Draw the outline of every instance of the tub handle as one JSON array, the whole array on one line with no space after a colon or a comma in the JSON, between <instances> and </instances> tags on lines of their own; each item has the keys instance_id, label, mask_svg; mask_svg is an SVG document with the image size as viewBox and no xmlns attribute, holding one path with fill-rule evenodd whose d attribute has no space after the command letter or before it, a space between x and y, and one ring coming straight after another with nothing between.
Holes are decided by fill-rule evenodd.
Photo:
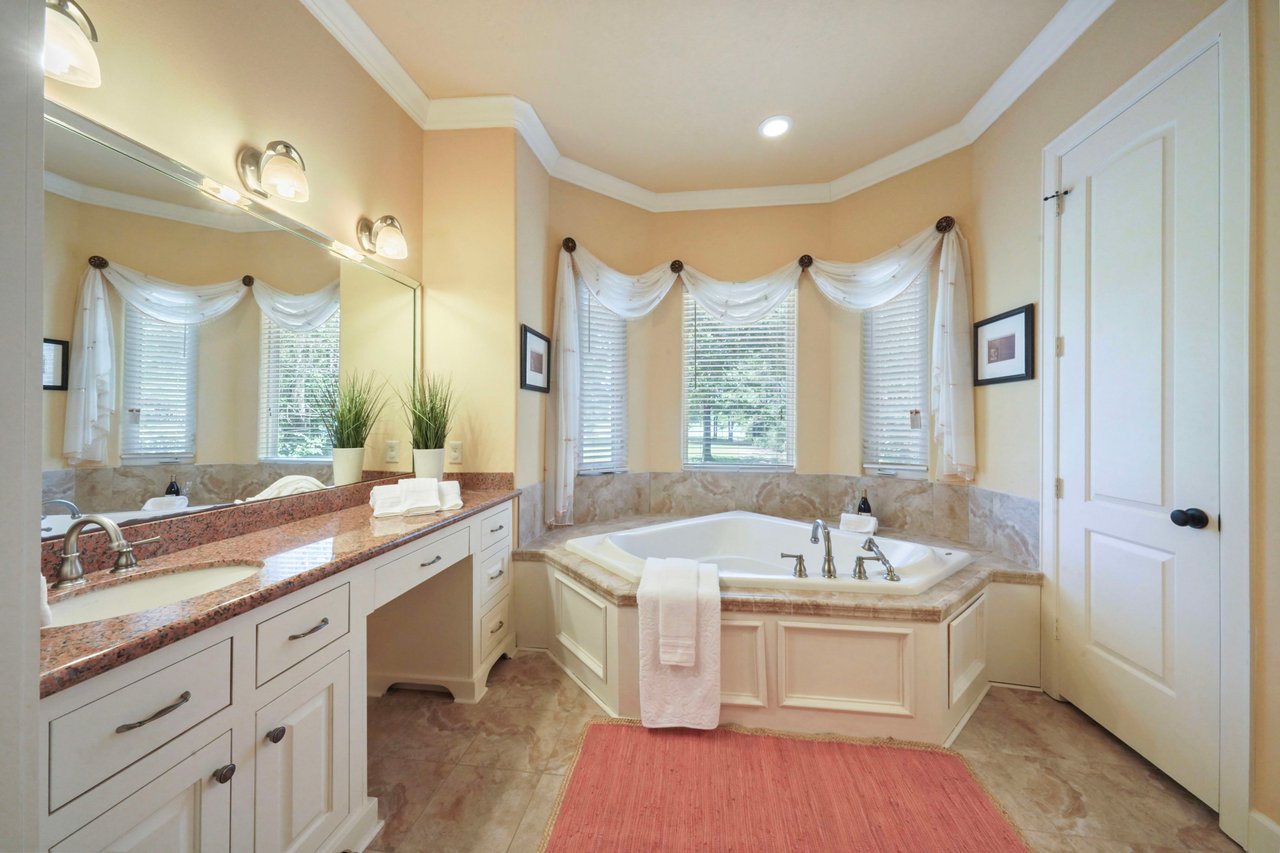
<instances>
[{"instance_id":1,"label":"tub handle","mask_svg":"<svg viewBox=\"0 0 1280 853\"><path fill-rule=\"evenodd\" d=\"M795 563L793 571L793 576L797 578L807 578L807 573L803 554L795 554L781 553L780 556L787 559L794 559Z\"/></svg>"}]
</instances>

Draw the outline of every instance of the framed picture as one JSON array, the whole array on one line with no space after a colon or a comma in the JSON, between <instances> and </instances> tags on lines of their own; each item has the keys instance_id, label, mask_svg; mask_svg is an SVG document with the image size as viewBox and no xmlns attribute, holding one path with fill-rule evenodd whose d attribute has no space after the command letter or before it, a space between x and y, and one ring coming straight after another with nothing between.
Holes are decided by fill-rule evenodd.
<instances>
[{"instance_id":1,"label":"framed picture","mask_svg":"<svg viewBox=\"0 0 1280 853\"><path fill-rule=\"evenodd\" d=\"M974 325L974 386L980 386L1034 379L1034 302L981 321Z\"/></svg>"},{"instance_id":2,"label":"framed picture","mask_svg":"<svg viewBox=\"0 0 1280 853\"><path fill-rule=\"evenodd\" d=\"M521 348L520 381L520 388L545 393L550 393L550 342L548 338L523 323L521 329L522 344Z\"/></svg>"},{"instance_id":3,"label":"framed picture","mask_svg":"<svg viewBox=\"0 0 1280 853\"><path fill-rule=\"evenodd\" d=\"M44 390L68 390L69 366L68 359L69 341L44 338L43 342L42 357L42 381Z\"/></svg>"}]
</instances>

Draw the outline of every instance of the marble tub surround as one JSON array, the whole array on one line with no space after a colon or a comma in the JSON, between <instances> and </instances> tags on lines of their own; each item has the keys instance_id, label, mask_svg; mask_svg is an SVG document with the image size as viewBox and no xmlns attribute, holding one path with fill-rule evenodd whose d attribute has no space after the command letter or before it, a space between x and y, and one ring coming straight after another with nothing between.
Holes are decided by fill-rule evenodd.
<instances>
[{"instance_id":1,"label":"marble tub surround","mask_svg":"<svg viewBox=\"0 0 1280 853\"><path fill-rule=\"evenodd\" d=\"M972 486L968 502L970 541L977 545L1029 566L1038 566L1040 557L1040 509L1038 501Z\"/></svg>"},{"instance_id":2,"label":"marble tub surround","mask_svg":"<svg viewBox=\"0 0 1280 853\"><path fill-rule=\"evenodd\" d=\"M604 474L580 475L575 478L574 507L574 523L585 523L606 520L650 512L650 485L652 474L621 472Z\"/></svg>"},{"instance_id":3,"label":"marble tub surround","mask_svg":"<svg viewBox=\"0 0 1280 853\"><path fill-rule=\"evenodd\" d=\"M369 479L350 485L251 503L229 505L198 512L181 514L148 521L130 523L122 528L126 539L133 541L161 537L159 542L137 546L136 557L143 560L300 520L307 517L367 504L372 487L381 483L394 482L401 474L384 477ZM86 575L112 568L115 556L105 532L94 525L81 533L78 544L82 567ZM47 581L56 580L61 562L63 537L53 537L42 542L41 571Z\"/></svg>"},{"instance_id":4,"label":"marble tub surround","mask_svg":"<svg viewBox=\"0 0 1280 853\"><path fill-rule=\"evenodd\" d=\"M544 493L543 483L539 482L520 488L516 544L521 544L531 542L543 535L547 529L545 518Z\"/></svg>"},{"instance_id":5,"label":"marble tub surround","mask_svg":"<svg viewBox=\"0 0 1280 853\"><path fill-rule=\"evenodd\" d=\"M234 564L262 564L262 570L244 580L196 597L154 609L90 623L41 629L40 692L45 697L352 567L360 563L511 499L516 494L509 490L463 490L463 509L407 519L373 519L369 506L353 506L145 559L133 579L203 566ZM120 582L116 576L99 572L84 587L50 596L54 602L64 595L80 595L102 586Z\"/></svg>"},{"instance_id":6,"label":"marble tub surround","mask_svg":"<svg viewBox=\"0 0 1280 853\"><path fill-rule=\"evenodd\" d=\"M1041 585L1043 575L988 552L975 551L974 562L916 596L905 596L811 590L729 589L721 590L722 611L848 617L940 623L959 610L973 595L991 582ZM564 548L567 539L612 532L675 520L681 516L651 515L551 529L542 538L516 549L512 558L517 561L547 562L618 607L635 607L638 583L624 578ZM941 538L886 530L886 536L906 535L913 540L935 547L974 550L967 544Z\"/></svg>"}]
</instances>

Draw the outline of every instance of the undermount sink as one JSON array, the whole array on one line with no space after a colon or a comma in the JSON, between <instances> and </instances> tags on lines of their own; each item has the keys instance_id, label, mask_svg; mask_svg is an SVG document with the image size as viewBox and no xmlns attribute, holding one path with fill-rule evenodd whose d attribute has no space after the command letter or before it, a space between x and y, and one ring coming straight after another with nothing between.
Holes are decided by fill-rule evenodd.
<instances>
[{"instance_id":1,"label":"undermount sink","mask_svg":"<svg viewBox=\"0 0 1280 853\"><path fill-rule=\"evenodd\" d=\"M128 580L92 591L88 591L51 603L50 608L53 615L52 626L63 626L96 621L152 609L201 595L246 579L261 570L261 565L231 565L196 569L134 580Z\"/></svg>"}]
</instances>

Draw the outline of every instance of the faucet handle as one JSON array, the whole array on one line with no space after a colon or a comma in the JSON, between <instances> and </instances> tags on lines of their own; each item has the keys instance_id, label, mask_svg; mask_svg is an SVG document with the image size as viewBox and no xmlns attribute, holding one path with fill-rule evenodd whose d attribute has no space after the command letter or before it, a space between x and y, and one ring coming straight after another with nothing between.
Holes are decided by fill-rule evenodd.
<instances>
[{"instance_id":1,"label":"faucet handle","mask_svg":"<svg viewBox=\"0 0 1280 853\"><path fill-rule=\"evenodd\" d=\"M112 573L120 573L130 571L138 567L138 561L133 552L134 546L158 542L162 539L161 535L131 542L123 539L115 546L116 556Z\"/></svg>"},{"instance_id":2,"label":"faucet handle","mask_svg":"<svg viewBox=\"0 0 1280 853\"><path fill-rule=\"evenodd\" d=\"M793 571L793 576L797 578L807 578L807 573L803 554L796 554L780 553L781 558L795 559L795 565Z\"/></svg>"}]
</instances>

